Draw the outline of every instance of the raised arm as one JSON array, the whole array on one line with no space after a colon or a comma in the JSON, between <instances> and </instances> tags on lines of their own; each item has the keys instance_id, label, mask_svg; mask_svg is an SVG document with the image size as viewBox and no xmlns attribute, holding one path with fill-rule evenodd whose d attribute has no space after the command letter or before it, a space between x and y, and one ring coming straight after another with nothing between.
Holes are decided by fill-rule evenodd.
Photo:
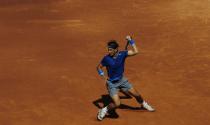
<instances>
[{"instance_id":1,"label":"raised arm","mask_svg":"<svg viewBox=\"0 0 210 125\"><path fill-rule=\"evenodd\" d=\"M139 52L134 40L130 37L132 36L126 36L126 40L128 41L132 48L132 50L128 50L128 56L133 56L139 53Z\"/></svg>"}]
</instances>

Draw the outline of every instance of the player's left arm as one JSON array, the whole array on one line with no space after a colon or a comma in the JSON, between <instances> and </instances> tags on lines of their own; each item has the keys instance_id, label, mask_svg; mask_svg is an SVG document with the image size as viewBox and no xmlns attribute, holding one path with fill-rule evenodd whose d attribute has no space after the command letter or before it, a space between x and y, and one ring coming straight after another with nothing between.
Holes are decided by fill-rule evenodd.
<instances>
[{"instance_id":1,"label":"player's left arm","mask_svg":"<svg viewBox=\"0 0 210 125\"><path fill-rule=\"evenodd\" d=\"M105 74L103 70L104 67L100 62L96 68L98 72L99 75L105 80L109 79L108 78Z\"/></svg>"},{"instance_id":2,"label":"player's left arm","mask_svg":"<svg viewBox=\"0 0 210 125\"><path fill-rule=\"evenodd\" d=\"M128 50L128 56L133 56L138 54L139 52L134 40L130 37L132 36L126 36L126 39L129 43L132 49L130 50Z\"/></svg>"}]
</instances>

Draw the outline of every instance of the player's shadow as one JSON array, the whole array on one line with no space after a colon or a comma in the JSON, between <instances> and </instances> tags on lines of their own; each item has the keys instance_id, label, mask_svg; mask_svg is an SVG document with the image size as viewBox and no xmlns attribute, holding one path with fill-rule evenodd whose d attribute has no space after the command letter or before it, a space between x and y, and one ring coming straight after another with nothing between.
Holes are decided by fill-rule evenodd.
<instances>
[{"instance_id":1,"label":"player's shadow","mask_svg":"<svg viewBox=\"0 0 210 125\"><path fill-rule=\"evenodd\" d=\"M104 108L103 107L108 105L112 102L113 102L111 98L107 93L106 95L102 95L101 98L97 99L98 100L93 101L93 103L96 107L100 109L100 108ZM119 107L120 109L124 109L137 110L145 110L145 109L139 106L140 107L133 107L125 104L121 104ZM111 110L113 111L109 111L108 115L109 114L107 117L112 118L118 118L119 116L116 112L115 110ZM131 99L132 97L128 94L122 91L120 92L123 93L123 96L120 96L120 99Z\"/></svg>"}]
</instances>

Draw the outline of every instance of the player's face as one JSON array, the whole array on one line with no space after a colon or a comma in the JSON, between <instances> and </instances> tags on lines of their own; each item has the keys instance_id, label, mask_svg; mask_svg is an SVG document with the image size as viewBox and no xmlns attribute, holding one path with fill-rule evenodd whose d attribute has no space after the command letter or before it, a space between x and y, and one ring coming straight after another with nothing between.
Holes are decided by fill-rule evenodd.
<instances>
[{"instance_id":1,"label":"player's face","mask_svg":"<svg viewBox=\"0 0 210 125\"><path fill-rule=\"evenodd\" d=\"M114 56L117 51L117 49L109 48L108 47L108 52L110 56Z\"/></svg>"}]
</instances>

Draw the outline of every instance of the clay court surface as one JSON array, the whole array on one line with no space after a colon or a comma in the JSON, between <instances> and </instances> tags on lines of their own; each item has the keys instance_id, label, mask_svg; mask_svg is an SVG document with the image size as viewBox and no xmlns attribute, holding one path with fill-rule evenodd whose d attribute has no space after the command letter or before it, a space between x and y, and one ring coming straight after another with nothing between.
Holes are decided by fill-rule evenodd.
<instances>
[{"instance_id":1,"label":"clay court surface","mask_svg":"<svg viewBox=\"0 0 210 125\"><path fill-rule=\"evenodd\" d=\"M116 0L114 1L102 0L2 0L0 2L0 125L109 125L206 125L210 124L210 44L210 0ZM125 74L129 80L141 93L146 100L157 109L154 113L134 109L139 106L134 99L122 99L122 104L127 105L127 107L116 110L120 118L105 118L101 123L95 119L99 108L93 102L101 99L103 95L107 94L104 81L97 75L96 66L106 53L106 42L111 39L115 39L119 41L121 49L124 49L126 42L124 37L129 34L133 36L141 53L136 56L127 59ZM100 102L99 106L104 106Z\"/></svg>"}]
</instances>

